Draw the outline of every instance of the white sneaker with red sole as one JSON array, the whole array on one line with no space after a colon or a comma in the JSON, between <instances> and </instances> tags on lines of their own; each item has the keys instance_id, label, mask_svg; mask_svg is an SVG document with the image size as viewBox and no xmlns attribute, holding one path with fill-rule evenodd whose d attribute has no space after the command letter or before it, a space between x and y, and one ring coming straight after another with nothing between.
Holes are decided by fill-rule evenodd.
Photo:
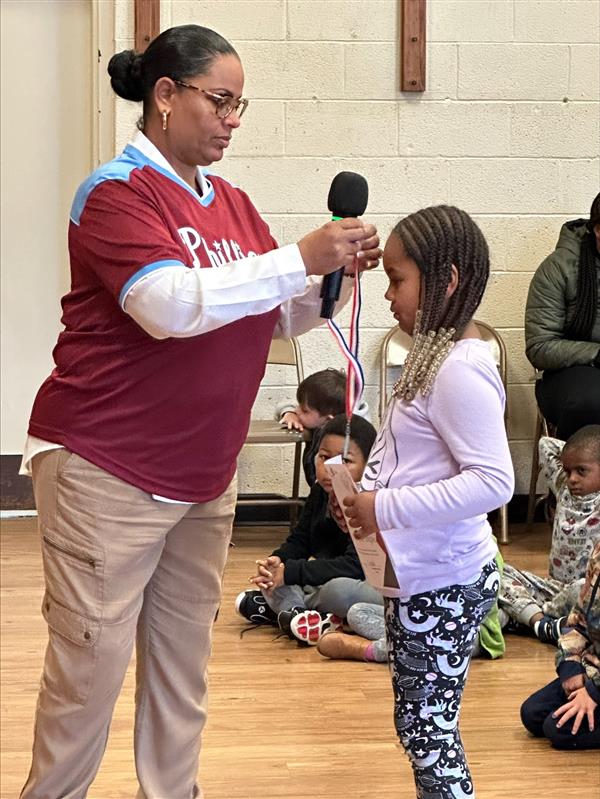
<instances>
[{"instance_id":1,"label":"white sneaker with red sole","mask_svg":"<svg viewBox=\"0 0 600 799\"><path fill-rule=\"evenodd\" d=\"M342 619L333 614L324 614L314 610L306 610L296 615L290 622L290 631L297 640L312 646L316 646L324 635L328 632L338 630L342 628Z\"/></svg>"}]
</instances>

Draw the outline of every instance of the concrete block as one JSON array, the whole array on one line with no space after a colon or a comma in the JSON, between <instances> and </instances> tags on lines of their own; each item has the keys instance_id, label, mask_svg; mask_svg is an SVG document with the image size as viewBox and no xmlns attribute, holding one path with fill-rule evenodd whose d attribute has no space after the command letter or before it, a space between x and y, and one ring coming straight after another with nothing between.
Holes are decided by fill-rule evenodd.
<instances>
[{"instance_id":1,"label":"concrete block","mask_svg":"<svg viewBox=\"0 0 600 799\"><path fill-rule=\"evenodd\" d=\"M244 91L249 98L274 99L311 99L338 98L343 96L344 85L344 45L340 43L288 42L240 42L237 48L244 66L246 81Z\"/></svg>"},{"instance_id":2,"label":"concrete block","mask_svg":"<svg viewBox=\"0 0 600 799\"><path fill-rule=\"evenodd\" d=\"M561 213L565 210L560 201L561 188L559 162L554 160L540 159L457 159L449 162L450 166L452 193L452 202L466 211L477 214L487 213L528 214Z\"/></svg>"},{"instance_id":3,"label":"concrete block","mask_svg":"<svg viewBox=\"0 0 600 799\"><path fill-rule=\"evenodd\" d=\"M450 175L449 162L440 159L410 158L373 158L369 159L337 159L336 164L337 169L357 171L365 176L369 183L369 196L368 215L383 214L398 218L419 208L448 201L450 197Z\"/></svg>"},{"instance_id":4,"label":"concrete block","mask_svg":"<svg viewBox=\"0 0 600 799\"><path fill-rule=\"evenodd\" d=\"M540 157L575 158L595 157L600 152L600 106L596 103L562 103L517 104L510 107L510 154L519 157Z\"/></svg>"},{"instance_id":5,"label":"concrete block","mask_svg":"<svg viewBox=\"0 0 600 799\"><path fill-rule=\"evenodd\" d=\"M531 275L520 273L492 273L481 305L476 314L477 318L501 330L508 327L521 328L523 324L525 304Z\"/></svg>"},{"instance_id":6,"label":"concrete block","mask_svg":"<svg viewBox=\"0 0 600 799\"><path fill-rule=\"evenodd\" d=\"M406 103L399 105L399 155L406 156L500 156L508 155L510 151L510 109L506 104L470 103L445 101L441 102Z\"/></svg>"},{"instance_id":7,"label":"concrete block","mask_svg":"<svg viewBox=\"0 0 600 799\"><path fill-rule=\"evenodd\" d=\"M344 78L344 91L343 96L350 99L387 100L398 98L399 87L398 68L398 47L396 42L381 41L376 44L359 42L346 44L344 48L345 55ZM378 124L375 118L372 123Z\"/></svg>"},{"instance_id":8,"label":"concrete block","mask_svg":"<svg viewBox=\"0 0 600 799\"><path fill-rule=\"evenodd\" d=\"M562 212L571 214L575 217L589 215L589 210L593 199L598 192L600 184L600 156L592 160L560 160L560 190L559 194Z\"/></svg>"},{"instance_id":9,"label":"concrete block","mask_svg":"<svg viewBox=\"0 0 600 799\"><path fill-rule=\"evenodd\" d=\"M549 42L564 42L568 43L585 42L597 42L600 25L600 5L594 0L546 0L527 0L527 2L514 2L514 41Z\"/></svg>"},{"instance_id":10,"label":"concrete block","mask_svg":"<svg viewBox=\"0 0 600 799\"><path fill-rule=\"evenodd\" d=\"M340 169L332 159L283 157L277 158L243 158L229 157L226 161L215 166L215 170L246 190L260 212L273 214L302 213L325 214L327 198L332 179Z\"/></svg>"},{"instance_id":11,"label":"concrete block","mask_svg":"<svg viewBox=\"0 0 600 799\"><path fill-rule=\"evenodd\" d=\"M544 258L554 250L556 245L562 224L570 217L560 215L545 217L507 217L504 224L506 236L505 243L506 268L510 271L534 272Z\"/></svg>"},{"instance_id":12,"label":"concrete block","mask_svg":"<svg viewBox=\"0 0 600 799\"><path fill-rule=\"evenodd\" d=\"M240 128L234 131L230 151L239 157L259 155L279 156L284 154L284 104L279 101L271 101L253 100L249 106L243 118Z\"/></svg>"},{"instance_id":13,"label":"concrete block","mask_svg":"<svg viewBox=\"0 0 600 799\"><path fill-rule=\"evenodd\" d=\"M485 236L490 250L490 258L492 270L497 272L508 271L533 273L542 260L554 249L561 226L569 218L564 216L524 216L507 215L503 216L476 216L475 219Z\"/></svg>"},{"instance_id":14,"label":"concrete block","mask_svg":"<svg viewBox=\"0 0 600 799\"><path fill-rule=\"evenodd\" d=\"M569 53L567 45L505 44L466 44L459 45L458 95L459 99L534 100L561 100L567 93Z\"/></svg>"},{"instance_id":15,"label":"concrete block","mask_svg":"<svg viewBox=\"0 0 600 799\"><path fill-rule=\"evenodd\" d=\"M177 25L195 23L215 30L230 41L277 40L285 40L285 0L249 0L227 0L227 2L217 2L205 0L177 0L171 3L171 25Z\"/></svg>"},{"instance_id":16,"label":"concrete block","mask_svg":"<svg viewBox=\"0 0 600 799\"><path fill-rule=\"evenodd\" d=\"M507 352L507 362L508 384L528 384L533 382L534 376L534 369L527 359L525 352L525 345L524 332L522 328L510 328L499 330L505 344Z\"/></svg>"},{"instance_id":17,"label":"concrete block","mask_svg":"<svg viewBox=\"0 0 600 799\"><path fill-rule=\"evenodd\" d=\"M129 0L114 0L114 16L115 38L117 41L121 39L134 38L134 4ZM124 47L119 48L115 48L115 52L120 52Z\"/></svg>"},{"instance_id":18,"label":"concrete block","mask_svg":"<svg viewBox=\"0 0 600 799\"><path fill-rule=\"evenodd\" d=\"M286 104L286 134L285 147L287 155L318 156L338 156L341 150L345 156L388 156L397 152L397 119L396 102L361 102L315 101L311 102L294 102Z\"/></svg>"},{"instance_id":19,"label":"concrete block","mask_svg":"<svg viewBox=\"0 0 600 799\"><path fill-rule=\"evenodd\" d=\"M527 495L529 488L533 442L529 441L511 440L509 442L515 475L515 495Z\"/></svg>"},{"instance_id":20,"label":"concrete block","mask_svg":"<svg viewBox=\"0 0 600 799\"><path fill-rule=\"evenodd\" d=\"M283 217L268 214L263 216L264 221L268 224L271 234L278 244L280 246L289 242L284 239L283 230Z\"/></svg>"},{"instance_id":21,"label":"concrete block","mask_svg":"<svg viewBox=\"0 0 600 799\"><path fill-rule=\"evenodd\" d=\"M513 4L503 0L430 0L427 5L428 15L428 41L455 42L490 42L513 41Z\"/></svg>"},{"instance_id":22,"label":"concrete block","mask_svg":"<svg viewBox=\"0 0 600 799\"><path fill-rule=\"evenodd\" d=\"M456 97L457 87L457 46L452 44L437 44L427 45L427 90L416 97L410 93L400 94L400 84L398 58L398 45L394 42L383 41L377 44L360 42L344 44L344 85L343 92L336 96L351 99L383 100L401 97L408 100L435 99L443 99L447 97Z\"/></svg>"},{"instance_id":23,"label":"concrete block","mask_svg":"<svg viewBox=\"0 0 600 799\"><path fill-rule=\"evenodd\" d=\"M365 40L377 43L388 40L395 41L397 36L397 28L398 14L396 0L329 0L325 3L320 0L288 0L288 21L287 28L288 38L308 41L319 40L337 41L350 40Z\"/></svg>"},{"instance_id":24,"label":"concrete block","mask_svg":"<svg viewBox=\"0 0 600 799\"><path fill-rule=\"evenodd\" d=\"M142 114L142 105L124 100L120 98L116 98L115 123L115 153L119 154L124 148L134 137L137 132L137 122Z\"/></svg>"},{"instance_id":25,"label":"concrete block","mask_svg":"<svg viewBox=\"0 0 600 799\"><path fill-rule=\"evenodd\" d=\"M600 45L574 45L570 47L570 62L568 92L569 100L590 100L598 102L600 95Z\"/></svg>"},{"instance_id":26,"label":"concrete block","mask_svg":"<svg viewBox=\"0 0 600 799\"><path fill-rule=\"evenodd\" d=\"M537 415L533 383L525 384L510 384L508 390L508 419L507 426L509 438L513 440L526 439L533 436L535 429Z\"/></svg>"}]
</instances>

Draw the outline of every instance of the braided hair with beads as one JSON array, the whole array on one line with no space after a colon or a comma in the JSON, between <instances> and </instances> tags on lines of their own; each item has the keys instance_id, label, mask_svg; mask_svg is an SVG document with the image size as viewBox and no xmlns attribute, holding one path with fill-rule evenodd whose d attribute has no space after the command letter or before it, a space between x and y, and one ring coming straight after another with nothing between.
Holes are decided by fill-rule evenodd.
<instances>
[{"instance_id":1,"label":"braided hair with beads","mask_svg":"<svg viewBox=\"0 0 600 799\"><path fill-rule=\"evenodd\" d=\"M489 276L489 253L487 244L481 230L467 213L455 207L442 205L422 209L401 220L391 232L400 238L407 254L417 265L421 273L421 298L415 321L412 346L407 356L402 374L394 387L393 396L411 402L419 392L425 397L431 390L435 377L442 363L471 320L482 298ZM458 284L452 296L446 299L446 292L452 277L452 265L457 269Z\"/></svg>"}]
</instances>

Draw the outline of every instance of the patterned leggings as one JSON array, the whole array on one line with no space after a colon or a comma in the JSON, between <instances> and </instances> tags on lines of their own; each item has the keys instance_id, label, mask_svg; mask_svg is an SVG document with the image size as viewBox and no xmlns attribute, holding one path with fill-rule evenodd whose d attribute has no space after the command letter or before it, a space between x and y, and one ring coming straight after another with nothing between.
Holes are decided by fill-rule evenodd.
<instances>
[{"instance_id":1,"label":"patterned leggings","mask_svg":"<svg viewBox=\"0 0 600 799\"><path fill-rule=\"evenodd\" d=\"M395 698L394 719L399 738L410 759L414 774L418 799L474 799L474 790L458 728L460 705L474 643L480 625L496 600L499 586L499 575L495 561L490 561L472 584L457 584L441 589L411 596L409 600L385 599L385 610L390 669Z\"/></svg>"}]
</instances>

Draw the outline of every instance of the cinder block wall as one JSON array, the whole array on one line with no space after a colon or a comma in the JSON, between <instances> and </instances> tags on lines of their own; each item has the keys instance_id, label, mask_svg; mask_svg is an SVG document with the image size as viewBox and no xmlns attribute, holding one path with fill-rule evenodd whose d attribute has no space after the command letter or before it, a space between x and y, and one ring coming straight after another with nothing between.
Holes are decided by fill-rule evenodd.
<instances>
[{"instance_id":1,"label":"cinder block wall","mask_svg":"<svg viewBox=\"0 0 600 799\"><path fill-rule=\"evenodd\" d=\"M398 218L428 204L455 203L475 216L491 246L493 275L478 317L500 329L509 353L509 435L517 476L517 493L527 492L535 413L531 367L524 356L523 313L529 280L540 261L553 249L562 222L586 214L600 184L599 144L600 4L597 0L428 0L427 90L420 95L399 92L398 0L162 0L161 28L193 22L214 28L235 43L246 71L245 95L252 101L230 150L217 171L246 188L281 244L293 241L327 219L326 200L331 179L340 169L359 171L370 181L369 218L377 224L384 239ZM365 276L361 353L367 381L366 397L376 415L378 404L378 352L383 337L393 322L383 295L387 283L382 270ZM241 492L288 492L289 452L254 446L243 451L240 461ZM328 331L320 329L301 338L306 373L344 364ZM280 398L294 395L290 375L274 369L268 372L256 402L256 412L269 415ZM117 50L133 46L133 13L131 0L116 0ZM117 108L117 150L129 139L139 110L119 100Z\"/></svg>"}]
</instances>

